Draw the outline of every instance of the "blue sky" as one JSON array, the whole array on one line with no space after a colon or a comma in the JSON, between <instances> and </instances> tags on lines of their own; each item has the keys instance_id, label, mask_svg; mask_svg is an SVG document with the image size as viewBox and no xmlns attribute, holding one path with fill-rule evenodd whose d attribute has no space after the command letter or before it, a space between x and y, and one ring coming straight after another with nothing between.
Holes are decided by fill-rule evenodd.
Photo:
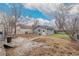
<instances>
[{"instance_id":1,"label":"blue sky","mask_svg":"<svg viewBox=\"0 0 79 59\"><path fill-rule=\"evenodd\" d=\"M21 9L22 11L21 15L27 17L25 16L29 16L35 18L41 18L50 20L52 18L42 12L36 9L33 9L25 8L23 5ZM10 9L10 7L8 7L12 4L8 4L10 5L3 3L2 5L0 2L0 11L5 12L8 14Z\"/></svg>"}]
</instances>

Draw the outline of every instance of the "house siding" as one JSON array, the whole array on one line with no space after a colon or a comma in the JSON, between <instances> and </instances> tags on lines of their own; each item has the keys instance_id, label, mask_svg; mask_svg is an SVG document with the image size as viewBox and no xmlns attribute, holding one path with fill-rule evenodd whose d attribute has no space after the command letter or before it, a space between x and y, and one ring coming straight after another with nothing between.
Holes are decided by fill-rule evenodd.
<instances>
[{"instance_id":1,"label":"house siding","mask_svg":"<svg viewBox=\"0 0 79 59\"><path fill-rule=\"evenodd\" d=\"M47 30L45 29L38 28L34 30L34 33L38 35L46 35L47 34ZM39 30L40 30L40 31L39 32Z\"/></svg>"},{"instance_id":2,"label":"house siding","mask_svg":"<svg viewBox=\"0 0 79 59\"><path fill-rule=\"evenodd\" d=\"M38 35L49 35L54 34L54 30L50 30L45 28L38 27L34 29L34 33ZM40 31L39 32L39 30L40 30Z\"/></svg>"}]
</instances>

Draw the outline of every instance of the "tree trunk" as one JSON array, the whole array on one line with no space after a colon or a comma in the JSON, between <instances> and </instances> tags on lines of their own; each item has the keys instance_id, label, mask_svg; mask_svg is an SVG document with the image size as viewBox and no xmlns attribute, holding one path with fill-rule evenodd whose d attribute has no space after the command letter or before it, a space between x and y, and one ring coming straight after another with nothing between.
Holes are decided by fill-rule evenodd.
<instances>
[{"instance_id":1,"label":"tree trunk","mask_svg":"<svg viewBox=\"0 0 79 59\"><path fill-rule=\"evenodd\" d=\"M78 40L77 39L77 34L73 34L70 36L69 37L74 41Z\"/></svg>"}]
</instances>

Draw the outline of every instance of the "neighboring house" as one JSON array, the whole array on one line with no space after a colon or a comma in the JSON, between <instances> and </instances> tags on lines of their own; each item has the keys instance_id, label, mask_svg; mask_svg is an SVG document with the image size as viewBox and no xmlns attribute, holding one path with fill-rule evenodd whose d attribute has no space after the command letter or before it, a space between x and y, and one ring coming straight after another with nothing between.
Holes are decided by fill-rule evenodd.
<instances>
[{"instance_id":1,"label":"neighboring house","mask_svg":"<svg viewBox=\"0 0 79 59\"><path fill-rule=\"evenodd\" d=\"M49 35L54 34L54 29L52 27L48 26L39 26L41 25L35 26L29 26L21 24L19 24L17 25L17 29L16 33L19 34L29 34L33 33L39 35Z\"/></svg>"},{"instance_id":2,"label":"neighboring house","mask_svg":"<svg viewBox=\"0 0 79 59\"><path fill-rule=\"evenodd\" d=\"M28 34L33 33L33 29L32 26L27 26L22 24L18 24L17 27L17 32L15 33L20 34Z\"/></svg>"},{"instance_id":3,"label":"neighboring house","mask_svg":"<svg viewBox=\"0 0 79 59\"><path fill-rule=\"evenodd\" d=\"M4 40L4 30L3 25L0 24L0 40Z\"/></svg>"},{"instance_id":4,"label":"neighboring house","mask_svg":"<svg viewBox=\"0 0 79 59\"><path fill-rule=\"evenodd\" d=\"M54 34L54 29L52 27L48 26L43 26L37 25L39 26L34 27L33 32L38 35L49 35Z\"/></svg>"}]
</instances>

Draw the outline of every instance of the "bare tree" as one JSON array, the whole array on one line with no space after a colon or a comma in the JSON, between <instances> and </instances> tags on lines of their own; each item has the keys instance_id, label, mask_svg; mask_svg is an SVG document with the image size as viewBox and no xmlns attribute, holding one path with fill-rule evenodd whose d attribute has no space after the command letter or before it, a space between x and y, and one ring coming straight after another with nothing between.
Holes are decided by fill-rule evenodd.
<instances>
[{"instance_id":1,"label":"bare tree","mask_svg":"<svg viewBox=\"0 0 79 59\"><path fill-rule=\"evenodd\" d=\"M72 16L69 14L69 10L73 8L69 7L71 8L66 7L64 5L60 6L57 10L57 11L55 15L56 21L55 21L57 26L59 29L60 30L61 30L67 34L68 36L69 34L69 36L72 40L76 40L77 39L76 36L78 34L79 28L79 23L78 25L79 21L78 17L79 18L78 16Z\"/></svg>"},{"instance_id":2,"label":"bare tree","mask_svg":"<svg viewBox=\"0 0 79 59\"><path fill-rule=\"evenodd\" d=\"M11 8L11 14L15 17L13 18L14 26L14 36L16 36L16 28L18 20L19 17L20 19L21 13L21 9L22 5L21 4L17 5L19 4L10 4L12 5Z\"/></svg>"},{"instance_id":3,"label":"bare tree","mask_svg":"<svg viewBox=\"0 0 79 59\"><path fill-rule=\"evenodd\" d=\"M12 36L13 32L13 18L10 16L8 16L4 13L0 13L1 15L0 14L1 25L2 25L4 29L3 28L4 35L4 39L8 36Z\"/></svg>"},{"instance_id":4,"label":"bare tree","mask_svg":"<svg viewBox=\"0 0 79 59\"><path fill-rule=\"evenodd\" d=\"M0 25L4 26L3 27L2 31L4 34L4 40L6 37L6 33L5 35L6 28L5 24L6 25L5 23L6 23L6 16L3 12L0 12ZM4 21L5 21L5 22L4 22Z\"/></svg>"},{"instance_id":5,"label":"bare tree","mask_svg":"<svg viewBox=\"0 0 79 59\"><path fill-rule=\"evenodd\" d=\"M39 22L38 20L34 20L34 22L33 27L37 26Z\"/></svg>"},{"instance_id":6,"label":"bare tree","mask_svg":"<svg viewBox=\"0 0 79 59\"><path fill-rule=\"evenodd\" d=\"M18 20L18 19L21 15L21 5L17 6L16 4L11 4L10 11L9 10L9 15L5 15L7 14L1 11L0 15L1 13L0 17L1 21L1 24L3 25L4 31L3 29L4 33L4 38L6 38L8 36L15 37L16 35L16 27Z\"/></svg>"},{"instance_id":7,"label":"bare tree","mask_svg":"<svg viewBox=\"0 0 79 59\"><path fill-rule=\"evenodd\" d=\"M75 16L71 16L69 15L69 10L72 9L73 6L70 7L69 5L66 4L60 4L60 3L59 4L57 3L57 4L52 4L51 2L50 4L48 3L48 4L36 4L36 5L35 4L30 4L31 5L27 4L27 6L29 6L29 7L38 8L38 10L40 10L46 13L44 13L52 17L52 14L54 16L55 15L55 19L57 20L55 22L58 29L61 30L66 33L66 34L69 35L69 37L72 39L75 40L76 38L75 38L75 35L77 35L77 31L79 31L79 27L78 28L79 24L77 22L79 22L78 17L76 15ZM37 5L39 5L37 6ZM40 6L42 6L40 7ZM66 7L67 6L67 7ZM72 12L73 13L73 12ZM75 28L75 29L74 29Z\"/></svg>"}]
</instances>

